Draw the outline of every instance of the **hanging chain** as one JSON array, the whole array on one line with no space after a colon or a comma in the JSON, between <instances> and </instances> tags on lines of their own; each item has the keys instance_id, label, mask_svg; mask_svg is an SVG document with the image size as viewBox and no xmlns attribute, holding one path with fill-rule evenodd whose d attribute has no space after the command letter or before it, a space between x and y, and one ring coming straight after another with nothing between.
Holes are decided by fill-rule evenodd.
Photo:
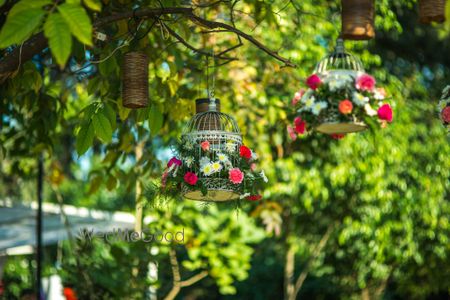
<instances>
[{"instance_id":1,"label":"hanging chain","mask_svg":"<svg viewBox=\"0 0 450 300\"><path fill-rule=\"evenodd\" d=\"M216 69L214 51L212 50L213 69L212 72L212 85L210 93L210 99L215 100L215 71Z\"/></svg>"}]
</instances>

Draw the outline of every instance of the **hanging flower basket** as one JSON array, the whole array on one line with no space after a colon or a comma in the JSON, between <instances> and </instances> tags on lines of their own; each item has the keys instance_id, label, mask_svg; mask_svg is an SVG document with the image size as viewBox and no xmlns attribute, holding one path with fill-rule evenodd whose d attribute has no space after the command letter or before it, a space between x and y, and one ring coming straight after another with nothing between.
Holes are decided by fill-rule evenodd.
<instances>
[{"instance_id":1,"label":"hanging flower basket","mask_svg":"<svg viewBox=\"0 0 450 300\"><path fill-rule=\"evenodd\" d=\"M445 10L446 0L419 0L419 18L420 22L425 24L429 24L432 22L444 23L445 19Z\"/></svg>"},{"instance_id":2,"label":"hanging flower basket","mask_svg":"<svg viewBox=\"0 0 450 300\"><path fill-rule=\"evenodd\" d=\"M438 109L440 118L443 123L447 128L449 133L450 133L450 85L449 85L443 90L441 98L438 105Z\"/></svg>"},{"instance_id":3,"label":"hanging flower basket","mask_svg":"<svg viewBox=\"0 0 450 300\"><path fill-rule=\"evenodd\" d=\"M122 86L122 94L123 106L125 107L134 109L147 107L148 105L149 92L148 77L148 57L144 53L136 52L129 52L124 55L124 58L122 68L123 69Z\"/></svg>"},{"instance_id":4,"label":"hanging flower basket","mask_svg":"<svg viewBox=\"0 0 450 300\"><path fill-rule=\"evenodd\" d=\"M217 202L241 199L258 200L262 197L258 193L257 187L259 183L267 181L264 171L258 170L257 163L257 155L251 150L242 144L242 136L235 120L230 116L220 112L218 108L220 104L219 100L199 99L195 102L197 106L197 114L190 120L181 137L181 142L178 146L177 155L170 160L162 177L163 187L174 186L180 190L182 194L186 199ZM204 103L208 103L207 108Z\"/></svg>"},{"instance_id":5,"label":"hanging flower basket","mask_svg":"<svg viewBox=\"0 0 450 300\"><path fill-rule=\"evenodd\" d=\"M357 40L366 40L371 39L375 36L374 23L374 15L375 7L374 0L342 0L342 35L344 39Z\"/></svg>"},{"instance_id":6,"label":"hanging flower basket","mask_svg":"<svg viewBox=\"0 0 450 300\"><path fill-rule=\"evenodd\" d=\"M288 125L288 131L292 139L296 139L297 135L313 130L330 135L335 138L341 138L343 134L362 131L367 128L367 122L375 118L384 126L392 121L393 113L390 105L385 102L385 92L383 88L377 88L373 77L365 73L361 63L357 58L345 51L342 39L338 39L336 50L318 63L314 74L307 79L306 84L310 89L296 92L292 101L297 113L293 125Z\"/></svg>"}]
</instances>

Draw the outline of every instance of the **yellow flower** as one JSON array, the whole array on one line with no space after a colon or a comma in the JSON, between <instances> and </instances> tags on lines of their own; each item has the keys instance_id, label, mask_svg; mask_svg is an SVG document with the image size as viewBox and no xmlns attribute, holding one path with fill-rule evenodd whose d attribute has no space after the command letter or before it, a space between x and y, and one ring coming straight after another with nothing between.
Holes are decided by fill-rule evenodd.
<instances>
[{"instance_id":1,"label":"yellow flower","mask_svg":"<svg viewBox=\"0 0 450 300\"><path fill-rule=\"evenodd\" d=\"M221 170L222 169L222 165L218 162L213 162L211 165L213 172L217 172Z\"/></svg>"},{"instance_id":2,"label":"yellow flower","mask_svg":"<svg viewBox=\"0 0 450 300\"><path fill-rule=\"evenodd\" d=\"M202 169L202 173L203 173L207 176L211 174L212 174L213 171L212 166L211 164L207 164L203 166Z\"/></svg>"}]
</instances>

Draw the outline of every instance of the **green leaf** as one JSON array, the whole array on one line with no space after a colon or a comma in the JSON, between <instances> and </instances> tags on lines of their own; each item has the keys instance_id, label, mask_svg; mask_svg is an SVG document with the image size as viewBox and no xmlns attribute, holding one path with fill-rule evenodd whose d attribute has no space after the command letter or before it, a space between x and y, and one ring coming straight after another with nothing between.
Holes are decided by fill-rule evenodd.
<instances>
[{"instance_id":1,"label":"green leaf","mask_svg":"<svg viewBox=\"0 0 450 300\"><path fill-rule=\"evenodd\" d=\"M101 112L94 115L92 121L95 130L96 136L102 140L103 142L107 142L111 141L112 137L112 130L111 125L107 117Z\"/></svg>"},{"instance_id":2,"label":"green leaf","mask_svg":"<svg viewBox=\"0 0 450 300\"><path fill-rule=\"evenodd\" d=\"M108 190L110 191L116 188L117 184L117 180L114 176L110 175L107 180L106 185Z\"/></svg>"},{"instance_id":3,"label":"green leaf","mask_svg":"<svg viewBox=\"0 0 450 300\"><path fill-rule=\"evenodd\" d=\"M115 130L116 126L116 112L109 104L105 104L103 108L103 112L104 114L108 119L111 125L113 131Z\"/></svg>"},{"instance_id":4,"label":"green leaf","mask_svg":"<svg viewBox=\"0 0 450 300\"><path fill-rule=\"evenodd\" d=\"M15 44L19 44L26 40L39 26L44 15L45 15L45 11L41 9L30 9L26 10L22 10L12 16L8 15L6 22L3 26L0 32L0 48L5 48L11 45Z\"/></svg>"},{"instance_id":5,"label":"green leaf","mask_svg":"<svg viewBox=\"0 0 450 300\"><path fill-rule=\"evenodd\" d=\"M122 121L128 118L129 113L130 115L131 109L125 108L122 103L124 103L123 102L122 98L119 98L117 104L118 102L118 110L119 116Z\"/></svg>"},{"instance_id":6,"label":"green leaf","mask_svg":"<svg viewBox=\"0 0 450 300\"><path fill-rule=\"evenodd\" d=\"M0 0L0 7L4 5L6 0Z\"/></svg>"},{"instance_id":7,"label":"green leaf","mask_svg":"<svg viewBox=\"0 0 450 300\"><path fill-rule=\"evenodd\" d=\"M81 42L88 45L92 45L92 24L90 19L84 8L78 5L65 3L57 7L61 15L69 27L72 34Z\"/></svg>"},{"instance_id":8,"label":"green leaf","mask_svg":"<svg viewBox=\"0 0 450 300\"><path fill-rule=\"evenodd\" d=\"M163 117L162 113L156 105L154 105L150 108L149 119L149 126L152 134L155 135L159 132L162 127L163 123Z\"/></svg>"},{"instance_id":9,"label":"green leaf","mask_svg":"<svg viewBox=\"0 0 450 300\"><path fill-rule=\"evenodd\" d=\"M94 135L94 129L92 123L93 122L87 122L83 124L82 124L79 131L76 137L76 150L79 156L83 154L90 148L93 143Z\"/></svg>"},{"instance_id":10,"label":"green leaf","mask_svg":"<svg viewBox=\"0 0 450 300\"><path fill-rule=\"evenodd\" d=\"M8 14L8 17L12 17L23 12L24 11L31 10L35 10L43 7L43 6L51 4L53 2L50 0L22 0L15 4L12 8Z\"/></svg>"},{"instance_id":11,"label":"green leaf","mask_svg":"<svg viewBox=\"0 0 450 300\"><path fill-rule=\"evenodd\" d=\"M64 20L58 12L55 12L48 17L46 22L44 25L44 35L48 38L51 51L60 67L62 68L64 67L71 52L72 40L69 27L67 25Z\"/></svg>"},{"instance_id":12,"label":"green leaf","mask_svg":"<svg viewBox=\"0 0 450 300\"><path fill-rule=\"evenodd\" d=\"M100 1L96 0L83 0L84 4L90 9L96 11L101 11L101 5Z\"/></svg>"}]
</instances>

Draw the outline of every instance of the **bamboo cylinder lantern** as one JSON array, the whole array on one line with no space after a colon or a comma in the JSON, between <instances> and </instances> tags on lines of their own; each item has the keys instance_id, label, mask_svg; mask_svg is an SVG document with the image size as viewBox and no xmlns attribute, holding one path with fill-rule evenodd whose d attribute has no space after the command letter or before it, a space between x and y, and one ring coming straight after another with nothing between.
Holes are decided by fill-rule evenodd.
<instances>
[{"instance_id":1,"label":"bamboo cylinder lantern","mask_svg":"<svg viewBox=\"0 0 450 300\"><path fill-rule=\"evenodd\" d=\"M441 23L445 21L445 10L446 0L419 0L419 21L424 24L429 24L432 22L436 22Z\"/></svg>"},{"instance_id":2,"label":"bamboo cylinder lantern","mask_svg":"<svg viewBox=\"0 0 450 300\"><path fill-rule=\"evenodd\" d=\"M375 36L374 21L374 17L375 7L374 0L342 0L342 36L344 39L355 40L367 40L372 38Z\"/></svg>"},{"instance_id":3,"label":"bamboo cylinder lantern","mask_svg":"<svg viewBox=\"0 0 450 300\"><path fill-rule=\"evenodd\" d=\"M148 106L149 91L148 82L148 57L144 53L138 52L129 52L124 55L122 70L123 70L122 85L122 92L123 106L131 109L143 108Z\"/></svg>"}]
</instances>

